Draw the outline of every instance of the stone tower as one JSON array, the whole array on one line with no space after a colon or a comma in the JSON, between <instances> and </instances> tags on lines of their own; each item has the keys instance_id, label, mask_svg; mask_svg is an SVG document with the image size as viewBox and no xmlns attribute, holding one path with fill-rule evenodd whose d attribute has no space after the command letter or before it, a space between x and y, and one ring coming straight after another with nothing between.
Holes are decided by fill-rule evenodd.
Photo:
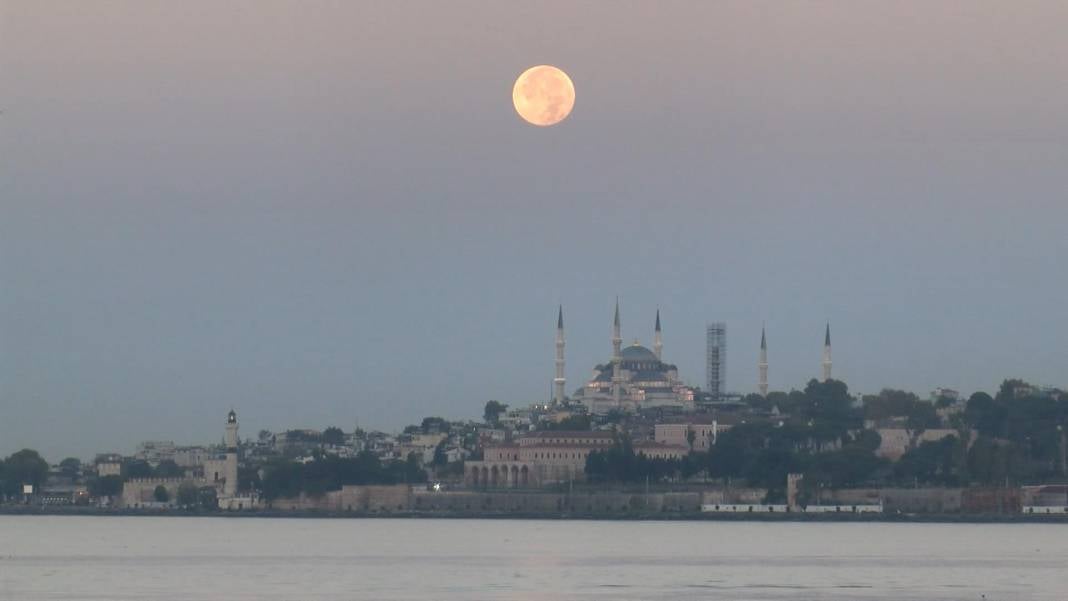
<instances>
[{"instance_id":1,"label":"stone tower","mask_svg":"<svg viewBox=\"0 0 1068 601\"><path fill-rule=\"evenodd\" d=\"M230 497L236 496L238 485L238 423L236 413L232 408L227 417L225 437L225 443L226 449L223 469L225 481L223 485L223 496Z\"/></svg>"},{"instance_id":2,"label":"stone tower","mask_svg":"<svg viewBox=\"0 0 1068 601\"><path fill-rule=\"evenodd\" d=\"M768 363L765 327L762 327L762 332L758 365L759 376L758 391L761 396L767 397L768 391Z\"/></svg>"},{"instance_id":3,"label":"stone tower","mask_svg":"<svg viewBox=\"0 0 1068 601\"><path fill-rule=\"evenodd\" d=\"M232 408L227 417L225 437L225 445L228 453L232 450L236 452L238 444L238 425L236 413Z\"/></svg>"},{"instance_id":4,"label":"stone tower","mask_svg":"<svg viewBox=\"0 0 1068 601\"><path fill-rule=\"evenodd\" d=\"M829 381L832 376L831 342L829 327L829 323L828 322L825 332L825 338L822 363L822 381Z\"/></svg>"},{"instance_id":5,"label":"stone tower","mask_svg":"<svg viewBox=\"0 0 1068 601\"><path fill-rule=\"evenodd\" d=\"M559 404L563 402L565 397L565 346L564 329L561 304L558 310L558 316L555 343L556 350L554 388L553 402Z\"/></svg>"}]
</instances>

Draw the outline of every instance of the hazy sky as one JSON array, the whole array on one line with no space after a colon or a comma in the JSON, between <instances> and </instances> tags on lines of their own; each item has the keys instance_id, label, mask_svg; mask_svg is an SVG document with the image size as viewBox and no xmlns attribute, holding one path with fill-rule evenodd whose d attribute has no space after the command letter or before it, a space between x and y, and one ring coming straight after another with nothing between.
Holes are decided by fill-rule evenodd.
<instances>
[{"instance_id":1,"label":"hazy sky","mask_svg":"<svg viewBox=\"0 0 1068 601\"><path fill-rule=\"evenodd\" d=\"M0 455L31 445L55 462L69 454L132 450L141 439L215 442L231 406L240 413L243 434L289 427L397 428L428 415L475 418L488 398L521 405L550 395L556 304L565 304L569 391L610 355L611 304L621 297L624 337L650 343L656 305L663 311L665 355L693 385L703 382L705 322L728 322L728 390L754 391L760 324L767 321L772 389L790 389L818 374L824 322L831 320L836 375L862 393L885 387L991 389L1006 376L1066 386L1068 298L1068 48L1068 4L1062 1L610 2L54 2L5 0L0 12ZM578 102L567 121L545 130L524 124L511 107L511 83L521 71L540 62L562 67L574 80Z\"/></svg>"}]
</instances>

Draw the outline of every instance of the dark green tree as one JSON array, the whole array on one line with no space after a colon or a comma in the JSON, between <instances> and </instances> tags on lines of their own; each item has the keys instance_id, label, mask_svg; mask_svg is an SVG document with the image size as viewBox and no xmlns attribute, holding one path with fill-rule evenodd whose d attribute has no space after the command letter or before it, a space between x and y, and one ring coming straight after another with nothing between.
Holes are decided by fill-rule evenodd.
<instances>
[{"instance_id":1,"label":"dark green tree","mask_svg":"<svg viewBox=\"0 0 1068 601\"><path fill-rule=\"evenodd\" d=\"M63 475L73 478L81 474L81 461L74 457L69 457L62 460L59 465L60 471Z\"/></svg>"},{"instance_id":2,"label":"dark green tree","mask_svg":"<svg viewBox=\"0 0 1068 601\"><path fill-rule=\"evenodd\" d=\"M967 424L983 435L994 437L1002 436L1004 430L1004 423L1007 416L1007 411L1003 404L997 402L989 395L983 392L975 392L968 400L965 409L965 419Z\"/></svg>"},{"instance_id":3,"label":"dark green tree","mask_svg":"<svg viewBox=\"0 0 1068 601\"><path fill-rule=\"evenodd\" d=\"M124 477L128 479L133 478L151 478L155 475L152 467L147 461L135 459L125 463L122 469Z\"/></svg>"},{"instance_id":4,"label":"dark green tree","mask_svg":"<svg viewBox=\"0 0 1068 601\"><path fill-rule=\"evenodd\" d=\"M435 448L432 464L437 467L442 467L448 464L448 460L446 454L447 440L443 439Z\"/></svg>"},{"instance_id":5,"label":"dark green tree","mask_svg":"<svg viewBox=\"0 0 1068 601\"><path fill-rule=\"evenodd\" d=\"M485 404L483 417L486 424L496 425L498 422L500 414L504 413L507 409L508 405L499 402L495 400L490 400Z\"/></svg>"},{"instance_id":6,"label":"dark green tree","mask_svg":"<svg viewBox=\"0 0 1068 601\"><path fill-rule=\"evenodd\" d=\"M173 460L162 460L153 471L155 477L160 478L178 478L184 476L184 470L173 461Z\"/></svg>"},{"instance_id":7,"label":"dark green tree","mask_svg":"<svg viewBox=\"0 0 1068 601\"><path fill-rule=\"evenodd\" d=\"M123 489L123 479L117 475L108 475L91 480L89 486L90 493L95 497L101 498L106 497L110 498L120 495Z\"/></svg>"},{"instance_id":8,"label":"dark green tree","mask_svg":"<svg viewBox=\"0 0 1068 601\"><path fill-rule=\"evenodd\" d=\"M422 420L421 427L421 431L426 434L433 433L447 433L449 430L449 424L444 418L438 417L427 417Z\"/></svg>"},{"instance_id":9,"label":"dark green tree","mask_svg":"<svg viewBox=\"0 0 1068 601\"><path fill-rule=\"evenodd\" d=\"M961 484L961 474L959 474L959 460L957 455L961 442L954 436L949 436L937 441L928 441L909 451L894 465L894 475L896 480L905 485L916 483L928 485L938 485L955 486Z\"/></svg>"},{"instance_id":10,"label":"dark green tree","mask_svg":"<svg viewBox=\"0 0 1068 601\"><path fill-rule=\"evenodd\" d=\"M216 511L219 509L218 504L217 490L211 486L205 486L199 488L197 492L197 502L200 509L208 511Z\"/></svg>"},{"instance_id":11,"label":"dark green tree","mask_svg":"<svg viewBox=\"0 0 1068 601\"><path fill-rule=\"evenodd\" d=\"M23 449L7 457L3 462L3 493L9 496L16 496L22 493L22 486L26 484L32 485L35 491L39 489L47 476L49 469L49 464L33 449Z\"/></svg>"},{"instance_id":12,"label":"dark green tree","mask_svg":"<svg viewBox=\"0 0 1068 601\"><path fill-rule=\"evenodd\" d=\"M345 437L344 433L340 428L331 426L325 429L322 434L322 442L326 444L341 445L345 442Z\"/></svg>"},{"instance_id":13,"label":"dark green tree","mask_svg":"<svg viewBox=\"0 0 1068 601\"><path fill-rule=\"evenodd\" d=\"M192 481L184 481L178 487L176 495L176 501L178 505L184 508L192 508L198 506L199 496L199 489Z\"/></svg>"}]
</instances>

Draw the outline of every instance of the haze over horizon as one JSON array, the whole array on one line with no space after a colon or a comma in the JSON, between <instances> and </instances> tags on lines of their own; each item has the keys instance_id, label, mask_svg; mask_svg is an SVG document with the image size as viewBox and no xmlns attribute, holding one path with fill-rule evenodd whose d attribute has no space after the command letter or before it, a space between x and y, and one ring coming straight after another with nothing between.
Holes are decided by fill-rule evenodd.
<instances>
[{"instance_id":1,"label":"haze over horizon","mask_svg":"<svg viewBox=\"0 0 1068 601\"><path fill-rule=\"evenodd\" d=\"M0 456L31 446L51 460L133 449L142 439L204 444L221 438L225 413L235 407L245 437L262 428L397 428L430 415L477 418L489 398L519 406L549 397L557 304L565 305L568 391L608 358L612 303L621 298L624 340L651 344L655 309L662 311L665 357L694 386L704 379L704 326L714 320L728 323L728 391L754 392L761 322L767 324L772 390L799 388L818 374L824 324L832 324L835 376L860 393L900 387L924 396L936 386L993 392L1004 377L1066 387L1068 287L1060 262L1068 255L1068 3L781 2L547 3L142 2L4 3L0 16ZM517 74L544 62L569 73L578 98L569 118L550 128L533 128L516 115L509 98Z\"/></svg>"}]
</instances>

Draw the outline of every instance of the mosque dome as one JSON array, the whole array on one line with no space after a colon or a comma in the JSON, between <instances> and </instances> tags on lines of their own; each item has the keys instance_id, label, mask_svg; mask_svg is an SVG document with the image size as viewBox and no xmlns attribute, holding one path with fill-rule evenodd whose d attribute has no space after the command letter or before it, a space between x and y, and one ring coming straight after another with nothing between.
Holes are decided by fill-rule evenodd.
<instances>
[{"instance_id":1,"label":"mosque dome","mask_svg":"<svg viewBox=\"0 0 1068 601\"><path fill-rule=\"evenodd\" d=\"M624 362L659 362L659 360L651 350L637 343L631 345L621 350L621 357Z\"/></svg>"}]
</instances>

